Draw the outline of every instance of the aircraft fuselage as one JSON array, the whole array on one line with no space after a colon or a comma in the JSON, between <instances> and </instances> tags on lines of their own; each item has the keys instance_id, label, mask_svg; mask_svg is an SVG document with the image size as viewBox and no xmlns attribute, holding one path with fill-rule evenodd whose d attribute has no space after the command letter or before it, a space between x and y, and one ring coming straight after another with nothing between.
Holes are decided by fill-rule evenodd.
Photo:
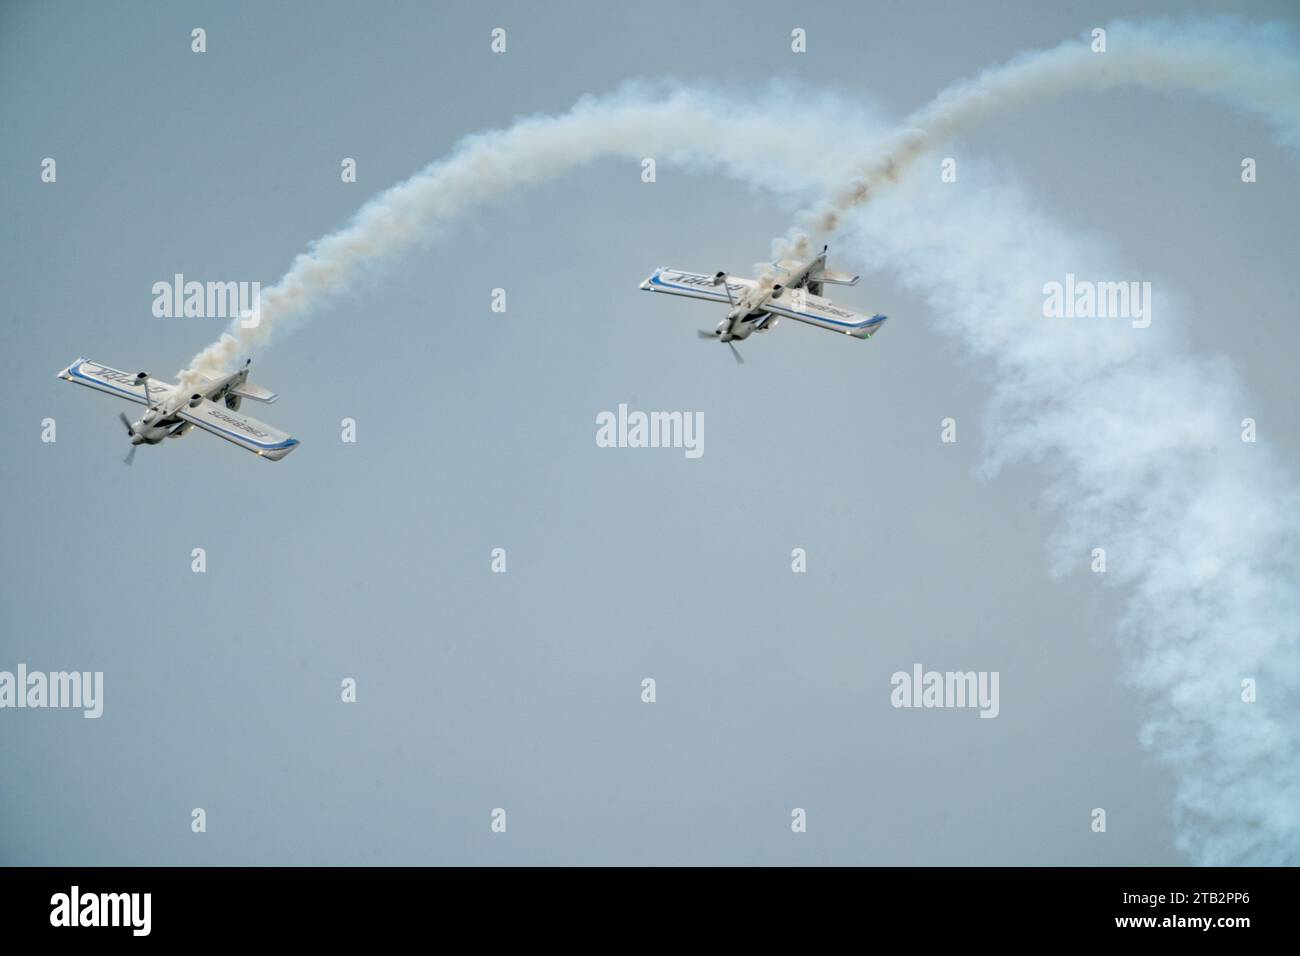
<instances>
[{"instance_id":1,"label":"aircraft fuselage","mask_svg":"<svg viewBox=\"0 0 1300 956\"><path fill-rule=\"evenodd\" d=\"M756 331L766 331L775 325L775 318L763 308L767 302L783 297L789 290L809 287L808 279L815 269L824 267L825 253L811 260L784 260L774 265L775 272L767 277L756 287L745 289L725 320L718 326L717 333L721 341L743 340Z\"/></svg>"},{"instance_id":2,"label":"aircraft fuselage","mask_svg":"<svg viewBox=\"0 0 1300 956\"><path fill-rule=\"evenodd\" d=\"M181 437L194 427L179 417L178 412L196 396L216 402L224 398L227 406L233 410L239 408L240 396L229 394L231 390L242 384L248 376L248 366L214 381L196 385L186 390L189 394L182 394L181 384L172 387L170 392L158 399L149 394L151 405L138 421L130 424L132 445L148 444L154 445L169 437ZM157 390L143 384L146 394Z\"/></svg>"}]
</instances>

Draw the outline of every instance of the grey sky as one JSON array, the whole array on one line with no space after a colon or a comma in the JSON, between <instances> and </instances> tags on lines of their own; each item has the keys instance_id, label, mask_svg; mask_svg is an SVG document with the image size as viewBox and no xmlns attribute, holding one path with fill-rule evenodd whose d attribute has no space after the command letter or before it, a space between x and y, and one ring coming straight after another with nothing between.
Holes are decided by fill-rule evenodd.
<instances>
[{"instance_id":1,"label":"grey sky","mask_svg":"<svg viewBox=\"0 0 1300 956\"><path fill-rule=\"evenodd\" d=\"M607 5L7 4L0 12L4 416L0 668L105 671L104 717L61 711L0 711L0 862L15 864L636 864L1172 864L1171 779L1137 743L1143 704L1123 684L1113 633L1120 598L1087 572L1048 577L1041 474L1022 465L989 482L976 477L987 374L938 333L926 306L864 262L842 263L867 277L836 300L893 317L869 344L788 326L744 344L745 366L693 333L722 317L705 305L643 295L636 286L656 265L743 272L790 223L790 207L732 181L662 167L648 186L635 163L605 162L509 198L350 294L254 362L252 378L282 394L274 408L249 410L303 440L295 454L274 466L205 435L142 450L129 470L115 400L56 381L54 373L79 355L168 377L220 330L219 320L153 318L151 284L171 278L276 280L308 242L341 225L365 199L448 152L461 136L649 76L745 89L783 77L906 114L950 83L1025 49L1053 45L1133 7L1131 4L655 4L613 12ZM1063 99L993 122L962 144L963 154L1006 167L1056 220L1104 237L1139 274L1162 276L1188 305L1189 335L1238 365L1285 465L1300 473L1294 427L1298 212L1294 168L1258 123L1202 102L1128 93ZM930 669L1000 671L1001 714L893 709L888 677L919 662ZM707 453L597 449L594 418L617 405L704 412ZM1294 4L1146 4L1144 16L1219 10L1296 20ZM1235 172L1243 154L1259 159L1260 182L1244 192ZM963 425L955 447L937 440L945 416ZM509 30L507 55L488 52L493 26ZM358 159L359 183L339 182L341 158ZM788 52L794 26L808 29L808 54ZM492 548L508 549L508 574L489 573ZM808 574L790 573L791 548L808 549ZM1107 808L1108 833L1089 832L1091 807ZM508 809L507 834L488 831L492 807ZM493 287L510 294L505 316L488 311ZM341 418L357 419L358 443L339 442ZM790 833L791 808L808 810L808 833ZM342 678L357 678L358 703L339 702ZM45 156L58 160L58 184L38 180ZM208 811L208 833L190 833L192 807ZM192 548L207 549L208 573L190 573ZM207 29L208 53L189 52L194 26ZM658 702L640 703L641 678L657 680ZM58 442L39 442L44 417L57 419Z\"/></svg>"}]
</instances>

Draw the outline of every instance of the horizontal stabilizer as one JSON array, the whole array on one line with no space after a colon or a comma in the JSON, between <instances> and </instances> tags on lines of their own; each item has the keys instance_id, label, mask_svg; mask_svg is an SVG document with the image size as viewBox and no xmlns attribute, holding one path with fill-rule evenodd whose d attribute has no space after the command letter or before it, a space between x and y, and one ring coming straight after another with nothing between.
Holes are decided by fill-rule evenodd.
<instances>
[{"instance_id":1,"label":"horizontal stabilizer","mask_svg":"<svg viewBox=\"0 0 1300 956\"><path fill-rule=\"evenodd\" d=\"M810 277L809 281L820 283L850 286L856 285L861 276L830 270L823 270Z\"/></svg>"},{"instance_id":2,"label":"horizontal stabilizer","mask_svg":"<svg viewBox=\"0 0 1300 956\"><path fill-rule=\"evenodd\" d=\"M257 401L269 404L274 402L278 398L277 394L250 381L246 381L231 390L234 394Z\"/></svg>"}]
</instances>

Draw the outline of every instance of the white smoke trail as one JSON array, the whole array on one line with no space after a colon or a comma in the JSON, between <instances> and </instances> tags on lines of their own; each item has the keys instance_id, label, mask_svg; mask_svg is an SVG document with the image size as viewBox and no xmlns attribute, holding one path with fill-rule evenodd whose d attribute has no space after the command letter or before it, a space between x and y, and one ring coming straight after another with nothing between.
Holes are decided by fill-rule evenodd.
<instances>
[{"instance_id":1,"label":"white smoke trail","mask_svg":"<svg viewBox=\"0 0 1300 956\"><path fill-rule=\"evenodd\" d=\"M568 114L527 118L507 129L465 137L451 155L369 200L346 227L319 240L294 260L287 274L261 293L259 324L247 329L236 319L218 341L196 354L182 380L196 372L212 374L232 368L242 357L293 328L365 272L384 265L479 206L501 199L515 189L548 181L602 157L618 156L724 170L739 179L777 191L798 192L811 199L810 185L824 189L847 178L867 141L855 131L858 110L834 99L790 93L775 85L756 101L678 88L669 92L635 84L608 98L581 100ZM839 155L823 148L825 131L836 121L848 127L838 138L847 148ZM772 114L785 116L779 136L774 136L770 121Z\"/></svg>"},{"instance_id":2,"label":"white smoke trail","mask_svg":"<svg viewBox=\"0 0 1300 956\"><path fill-rule=\"evenodd\" d=\"M1241 387L1220 364L1188 354L1169 318L1140 332L1115 324L1049 322L1042 317L1042 283L1065 273L1111 275L1115 270L1000 190L955 193L911 188L902 178L920 156L996 114L1065 92L1132 86L1207 96L1267 118L1287 144L1300 143L1300 61L1294 41L1280 30L1225 20L1193 26L1112 24L1106 53L1093 53L1084 40L1020 58L943 93L895 133L857 147L872 160L806 222L820 232L846 225L864 260L887 265L934 304L946 327L999 368L996 400L988 418L991 468L1023 458L1042 461L1052 477L1048 496L1065 518L1055 549L1062 555L1086 554L1100 540L1121 559L1111 572L1133 595L1121 630L1133 662L1133 679L1155 696L1144 739L1178 772L1179 846L1200 863L1300 863L1300 729L1297 725L1300 538L1294 489L1263 446L1236 441L1235 423L1215 416L1240 407ZM216 371L310 315L372 264L385 262L477 206L610 154L711 164L747 181L785 191L847 179L851 169L823 148L826 141L843 145L847 120L679 90L661 98L633 89L609 100L586 100L565 116L533 119L464 141L453 155L370 201L347 227L318 241L262 299L261 326L235 329L194 358L194 370ZM1270 696L1246 707L1236 696L1243 675L1268 683ZM798 251L807 241L797 234L779 245Z\"/></svg>"},{"instance_id":3,"label":"white smoke trail","mask_svg":"<svg viewBox=\"0 0 1300 956\"><path fill-rule=\"evenodd\" d=\"M997 368L994 399L985 419L989 474L1011 461L1037 461L1050 476L1046 499L1065 519L1051 547L1055 569L1077 568L1097 545L1107 548L1110 583L1124 586L1129 600L1120 628L1132 680L1149 706L1142 741L1175 771L1178 849L1200 864L1300 864L1300 496L1265 444L1242 443L1240 429L1245 390L1222 358L1193 355L1186 347L1172 297L1161 297L1160 324L1139 330L1122 321L1045 319L1042 285L1068 273L1119 278L1125 274L1090 244L1046 223L1013 188L937 189L900 178L926 152L995 113L1071 89L1105 89L1125 81L1156 90L1198 92L1264 117L1285 145L1300 145L1300 47L1284 32L1220 21L1187 29L1111 27L1111 53L1098 55L1077 44L1024 57L946 92L889 138L859 179L804 221L817 230L844 228L849 246L929 300L946 330ZM1252 704L1241 700L1243 677L1269 690Z\"/></svg>"},{"instance_id":4,"label":"white smoke trail","mask_svg":"<svg viewBox=\"0 0 1300 956\"><path fill-rule=\"evenodd\" d=\"M1160 92L1205 96L1267 119L1285 145L1300 145L1300 69L1294 37L1280 26L1247 24L1227 18L1190 24L1157 23L1108 25L1105 52L1094 52L1090 40L1068 41L1053 49L1024 54L969 81L949 87L887 138L852 183L806 219L808 227L824 233L835 229L842 214L869 200L880 186L897 181L921 155L978 127L993 116L1072 92L1099 92L1125 86Z\"/></svg>"},{"instance_id":5,"label":"white smoke trail","mask_svg":"<svg viewBox=\"0 0 1300 956\"><path fill-rule=\"evenodd\" d=\"M290 329L370 267L382 265L478 205L500 199L515 188L546 181L604 156L656 156L722 168L741 178L773 188L817 181L857 154L843 132L851 128L841 107L827 111L826 125L815 101L767 95L757 102L736 101L682 89L656 99L652 90L634 86L611 98L582 100L566 115L525 119L508 129L465 138L453 154L370 200L346 227L321 239L295 259L285 277L262 292L259 325L245 329L237 319L220 339L193 357L189 371L213 373L234 367L238 359ZM1294 47L1281 30L1225 20L1189 26L1119 24L1108 27L1108 52L1096 53L1080 40L1022 57L946 91L870 152L875 159L808 222L817 231L833 230L843 212L864 202L880 184L895 181L925 151L976 126L995 113L1074 90L1102 90L1124 85L1207 95L1283 122L1292 137L1300 110ZM789 245L795 254L805 251L806 239L796 234Z\"/></svg>"},{"instance_id":6,"label":"white smoke trail","mask_svg":"<svg viewBox=\"0 0 1300 956\"><path fill-rule=\"evenodd\" d=\"M984 417L989 473L1012 461L1035 462L1048 474L1047 502L1064 520L1049 547L1056 570L1085 568L1094 547L1106 548L1108 583L1124 587L1129 602L1120 630L1133 685L1140 690L1148 717L1142 741L1176 772L1177 846L1194 861L1206 864L1300 864L1300 496L1265 444L1242 443L1239 424L1251 406L1228 364L1218 357L1193 355L1183 342L1182 323L1169 297L1159 297L1156 320L1145 330L1115 319L1045 319L1042 283L1065 275L1126 276L1096 247L1043 220L1014 189L979 183L979 188L950 191L910 181L845 217L840 250L857 250L930 302L944 329L996 368L994 398ZM1250 705L1241 699L1243 677L1268 690Z\"/></svg>"}]
</instances>

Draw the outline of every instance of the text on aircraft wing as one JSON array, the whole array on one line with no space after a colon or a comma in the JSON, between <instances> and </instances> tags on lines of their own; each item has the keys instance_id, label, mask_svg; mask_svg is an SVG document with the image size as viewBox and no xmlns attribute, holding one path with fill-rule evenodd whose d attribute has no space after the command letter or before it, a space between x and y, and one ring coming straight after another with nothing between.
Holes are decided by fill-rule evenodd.
<instances>
[{"instance_id":1,"label":"text on aircraft wing","mask_svg":"<svg viewBox=\"0 0 1300 956\"><path fill-rule=\"evenodd\" d=\"M885 315L869 316L836 306L827 299L807 292L803 289L787 290L779 299L769 299L763 305L763 310L778 315L787 317L826 329L867 339L887 320Z\"/></svg>"},{"instance_id":2,"label":"text on aircraft wing","mask_svg":"<svg viewBox=\"0 0 1300 956\"><path fill-rule=\"evenodd\" d=\"M109 367L83 358L80 358L58 374L60 378L89 387L141 404L146 404L143 387L136 382L136 375ZM149 401L156 403L170 395L174 386L157 379L148 378Z\"/></svg>"},{"instance_id":3,"label":"text on aircraft wing","mask_svg":"<svg viewBox=\"0 0 1300 956\"><path fill-rule=\"evenodd\" d=\"M183 405L177 414L181 418L209 432L269 459L279 461L299 444L298 440L283 432L257 420L205 399L196 406Z\"/></svg>"},{"instance_id":4,"label":"text on aircraft wing","mask_svg":"<svg viewBox=\"0 0 1300 956\"><path fill-rule=\"evenodd\" d=\"M726 280L727 288L715 283L715 276L660 268L640 285L641 290L668 293L728 304L728 290L732 300L738 301L745 291L758 285L756 280L727 275Z\"/></svg>"}]
</instances>

